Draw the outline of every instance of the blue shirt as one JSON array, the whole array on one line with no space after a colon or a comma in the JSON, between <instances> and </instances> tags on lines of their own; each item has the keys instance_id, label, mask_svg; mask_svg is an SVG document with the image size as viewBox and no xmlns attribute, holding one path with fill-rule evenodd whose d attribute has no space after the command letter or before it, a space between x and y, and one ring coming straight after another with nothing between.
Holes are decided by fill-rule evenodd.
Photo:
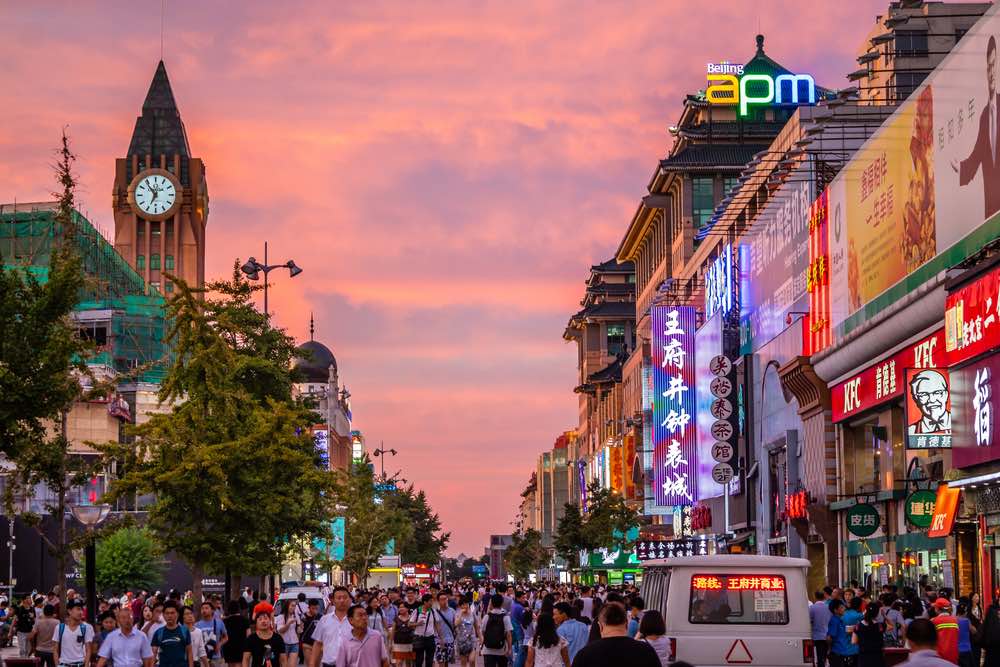
<instances>
[{"instance_id":1,"label":"blue shirt","mask_svg":"<svg viewBox=\"0 0 1000 667\"><path fill-rule=\"evenodd\" d=\"M165 626L160 628L154 633L151 645L158 648L158 659L159 667L188 667L187 648L191 643L190 635L185 627L179 626L172 629Z\"/></svg>"},{"instance_id":2,"label":"blue shirt","mask_svg":"<svg viewBox=\"0 0 1000 667\"><path fill-rule=\"evenodd\" d=\"M392 625L396 618L398 614L398 608L394 605L390 604L386 607L382 607L382 611L386 622L387 627Z\"/></svg>"},{"instance_id":3,"label":"blue shirt","mask_svg":"<svg viewBox=\"0 0 1000 667\"><path fill-rule=\"evenodd\" d=\"M456 612L448 606L444 610L436 610L434 622L443 643L455 643L454 629Z\"/></svg>"},{"instance_id":4,"label":"blue shirt","mask_svg":"<svg viewBox=\"0 0 1000 667\"><path fill-rule=\"evenodd\" d=\"M959 634L958 645L959 653L971 653L972 649L970 630L970 620L966 617L958 617Z\"/></svg>"},{"instance_id":5,"label":"blue shirt","mask_svg":"<svg viewBox=\"0 0 1000 667\"><path fill-rule=\"evenodd\" d=\"M863 614L855 610L847 609L842 618L844 625L848 627L857 626L863 619ZM859 646L850 642L850 639L848 635L848 643L849 651L841 655L858 655L860 650Z\"/></svg>"},{"instance_id":6,"label":"blue shirt","mask_svg":"<svg viewBox=\"0 0 1000 667\"><path fill-rule=\"evenodd\" d=\"M572 663L577 653L587 644L589 636L589 627L585 624L575 619L568 619L557 627L557 634L567 640L570 662Z\"/></svg>"},{"instance_id":7,"label":"blue shirt","mask_svg":"<svg viewBox=\"0 0 1000 667\"><path fill-rule=\"evenodd\" d=\"M809 609L809 613L812 631L812 639L816 641L826 640L830 619L833 615L827 603L823 601L817 601L810 605Z\"/></svg>"},{"instance_id":8,"label":"blue shirt","mask_svg":"<svg viewBox=\"0 0 1000 667\"><path fill-rule=\"evenodd\" d=\"M638 631L639 624L639 620L633 617L631 617L628 623L627 632L627 637L634 638Z\"/></svg>"},{"instance_id":9,"label":"blue shirt","mask_svg":"<svg viewBox=\"0 0 1000 667\"><path fill-rule=\"evenodd\" d=\"M114 663L115 667L141 667L143 659L153 658L149 638L139 628L133 628L129 635L123 634L120 629L112 631L101 644L98 655Z\"/></svg>"},{"instance_id":10,"label":"blue shirt","mask_svg":"<svg viewBox=\"0 0 1000 667\"><path fill-rule=\"evenodd\" d=\"M850 640L846 632L845 624L842 617L833 614L830 619L827 632L831 642L830 649L831 653L842 656L850 654L851 644Z\"/></svg>"},{"instance_id":11,"label":"blue shirt","mask_svg":"<svg viewBox=\"0 0 1000 667\"><path fill-rule=\"evenodd\" d=\"M208 658L213 659L220 658L218 647L220 640L228 635L223 621L214 618L211 620L199 620L195 623L195 627L202 630L207 649L208 643L214 638L216 650L209 652Z\"/></svg>"}]
</instances>

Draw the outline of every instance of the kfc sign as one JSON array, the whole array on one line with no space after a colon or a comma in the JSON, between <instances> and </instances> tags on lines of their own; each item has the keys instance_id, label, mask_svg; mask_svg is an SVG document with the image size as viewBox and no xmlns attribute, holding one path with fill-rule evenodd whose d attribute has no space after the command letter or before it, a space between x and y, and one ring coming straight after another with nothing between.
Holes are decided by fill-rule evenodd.
<instances>
[{"instance_id":1,"label":"kfc sign","mask_svg":"<svg viewBox=\"0 0 1000 667\"><path fill-rule=\"evenodd\" d=\"M949 374L947 370L929 368L921 369L911 368L906 370L906 395L907 449L916 449L952 448L951 426L951 404Z\"/></svg>"},{"instance_id":2,"label":"kfc sign","mask_svg":"<svg viewBox=\"0 0 1000 667\"><path fill-rule=\"evenodd\" d=\"M946 302L945 324L948 365L955 365L988 351L1000 345L1000 268L996 268L983 276L948 295Z\"/></svg>"},{"instance_id":3,"label":"kfc sign","mask_svg":"<svg viewBox=\"0 0 1000 667\"><path fill-rule=\"evenodd\" d=\"M888 401L900 398L908 393L906 377L907 369L933 369L944 365L944 330L939 330L933 334L902 350L882 361L868 367L844 381L834 386L832 394L833 402L833 421L838 422Z\"/></svg>"}]
</instances>

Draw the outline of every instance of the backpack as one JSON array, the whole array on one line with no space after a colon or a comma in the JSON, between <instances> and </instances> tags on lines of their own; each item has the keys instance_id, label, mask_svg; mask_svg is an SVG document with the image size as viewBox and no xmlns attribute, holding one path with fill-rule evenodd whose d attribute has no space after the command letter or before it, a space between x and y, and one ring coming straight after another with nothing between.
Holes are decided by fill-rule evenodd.
<instances>
[{"instance_id":1,"label":"backpack","mask_svg":"<svg viewBox=\"0 0 1000 667\"><path fill-rule=\"evenodd\" d=\"M63 650L62 647L62 641L64 632L66 627L66 623L60 623L58 630L58 648L61 655ZM85 622L81 622L79 628L83 637L86 637L87 630L90 626Z\"/></svg>"},{"instance_id":2,"label":"backpack","mask_svg":"<svg viewBox=\"0 0 1000 667\"><path fill-rule=\"evenodd\" d=\"M500 650L504 648L506 643L506 632L504 620L506 613L497 614L489 613L487 622L483 631L483 645L488 649Z\"/></svg>"}]
</instances>

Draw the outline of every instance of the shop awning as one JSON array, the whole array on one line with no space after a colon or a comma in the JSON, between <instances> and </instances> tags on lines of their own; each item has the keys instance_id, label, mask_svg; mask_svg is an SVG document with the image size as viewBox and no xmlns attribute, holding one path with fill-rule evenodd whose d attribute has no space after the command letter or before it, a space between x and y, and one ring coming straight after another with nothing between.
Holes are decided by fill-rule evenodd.
<instances>
[{"instance_id":1,"label":"shop awning","mask_svg":"<svg viewBox=\"0 0 1000 667\"><path fill-rule=\"evenodd\" d=\"M1000 472L994 472L956 480L948 481L948 487L953 488L964 488L969 487L973 488L979 485L983 485L996 483L1000 483Z\"/></svg>"}]
</instances>

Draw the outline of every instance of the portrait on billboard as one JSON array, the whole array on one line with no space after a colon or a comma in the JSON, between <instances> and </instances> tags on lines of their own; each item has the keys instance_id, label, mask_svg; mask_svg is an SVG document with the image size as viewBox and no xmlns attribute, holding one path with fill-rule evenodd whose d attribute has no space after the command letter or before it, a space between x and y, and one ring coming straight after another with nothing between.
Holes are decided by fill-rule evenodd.
<instances>
[{"instance_id":1,"label":"portrait on billboard","mask_svg":"<svg viewBox=\"0 0 1000 667\"><path fill-rule=\"evenodd\" d=\"M924 369L908 368L906 372L906 396L907 446L911 449L950 448L952 437L951 392L948 371L943 369Z\"/></svg>"},{"instance_id":2,"label":"portrait on billboard","mask_svg":"<svg viewBox=\"0 0 1000 667\"><path fill-rule=\"evenodd\" d=\"M970 189L982 190L983 210L983 219L988 218L1000 208L1000 142L998 142L998 124L1000 124L1000 107L996 82L997 76L997 43L995 35L989 35L984 62L981 69L986 85L986 99L978 118L978 127L974 144L968 156L961 160L953 158L950 165L958 176L960 187L965 188L973 184L973 180L979 172L983 178Z\"/></svg>"}]
</instances>

